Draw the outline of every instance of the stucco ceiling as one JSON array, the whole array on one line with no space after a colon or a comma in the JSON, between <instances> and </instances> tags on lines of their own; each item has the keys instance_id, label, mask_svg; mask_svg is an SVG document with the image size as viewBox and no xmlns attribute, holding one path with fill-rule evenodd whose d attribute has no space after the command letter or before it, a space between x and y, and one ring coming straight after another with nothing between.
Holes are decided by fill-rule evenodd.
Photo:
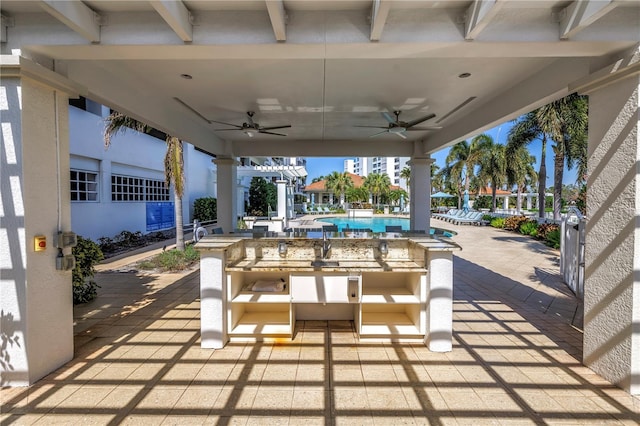
<instances>
[{"instance_id":1,"label":"stucco ceiling","mask_svg":"<svg viewBox=\"0 0 640 426\"><path fill-rule=\"evenodd\" d=\"M176 25L148 1L84 1L80 10L95 12L100 38L90 43L81 31L38 1L2 1L0 8L8 26L3 53L19 47L23 54L73 80L85 96L132 115L218 155L419 155L432 152L568 92L572 82L607 64L640 41L640 5L638 1L582 2L599 11L597 19L584 20L562 40L560 36L574 5L569 1L380 1L185 1L179 4L192 15ZM387 126L381 111L402 110L401 118L408 121L433 112L436 116L422 124L442 128L438 130L407 132L407 140L390 133L370 138L378 130L355 126ZM247 121L246 111L255 111L254 120L263 126L291 125L284 137L259 134L251 139L241 131L217 131L225 127L210 120L239 124ZM475 8L489 7L475 25L469 18ZM77 21L91 32L90 19ZM180 31L192 34L186 42Z\"/></svg>"}]
</instances>

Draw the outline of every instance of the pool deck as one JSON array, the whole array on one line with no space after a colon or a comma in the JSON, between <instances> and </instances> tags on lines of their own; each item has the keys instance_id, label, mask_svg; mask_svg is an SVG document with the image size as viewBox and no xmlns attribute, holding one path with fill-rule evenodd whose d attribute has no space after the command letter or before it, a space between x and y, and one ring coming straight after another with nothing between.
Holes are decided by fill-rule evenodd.
<instances>
[{"instance_id":1,"label":"pool deck","mask_svg":"<svg viewBox=\"0 0 640 426\"><path fill-rule=\"evenodd\" d=\"M433 226L450 228L459 233L454 238L464 249L454 255L454 349L448 353L432 353L423 344L359 342L350 321L298 321L295 339L271 343L233 343L215 351L200 348L199 270L176 274L155 274L138 272L127 257L105 262L96 277L101 286L97 300L75 308L75 358L30 387L1 389L0 423L4 425L99 424L189 425L194 424L239 425L544 425L548 424L579 425L592 424L637 425L640 418L640 398L629 395L582 365L582 305L561 281L558 269L558 252L528 237L488 227L457 226L433 220Z\"/></svg>"}]
</instances>

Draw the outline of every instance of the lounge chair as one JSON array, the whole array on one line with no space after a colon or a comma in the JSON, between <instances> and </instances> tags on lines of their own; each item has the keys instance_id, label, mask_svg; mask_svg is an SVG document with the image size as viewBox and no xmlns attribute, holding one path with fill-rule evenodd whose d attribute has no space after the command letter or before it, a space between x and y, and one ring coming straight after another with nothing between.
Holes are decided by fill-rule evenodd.
<instances>
[{"instance_id":1,"label":"lounge chair","mask_svg":"<svg viewBox=\"0 0 640 426\"><path fill-rule=\"evenodd\" d=\"M332 213L330 209L327 207L323 207L322 210L323 208L323 212L324 214L328 214Z\"/></svg>"},{"instance_id":2,"label":"lounge chair","mask_svg":"<svg viewBox=\"0 0 640 426\"><path fill-rule=\"evenodd\" d=\"M401 212L400 207L396 206L395 208L394 206L392 213L395 214L400 214Z\"/></svg>"}]
</instances>

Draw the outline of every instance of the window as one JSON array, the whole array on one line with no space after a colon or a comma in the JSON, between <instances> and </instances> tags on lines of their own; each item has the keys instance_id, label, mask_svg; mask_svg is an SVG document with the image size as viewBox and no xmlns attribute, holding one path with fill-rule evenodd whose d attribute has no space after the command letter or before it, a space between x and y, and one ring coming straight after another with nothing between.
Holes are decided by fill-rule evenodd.
<instances>
[{"instance_id":1,"label":"window","mask_svg":"<svg viewBox=\"0 0 640 426\"><path fill-rule=\"evenodd\" d=\"M94 172L75 170L70 170L70 190L71 201L98 201L97 193L97 178L98 174Z\"/></svg>"},{"instance_id":2,"label":"window","mask_svg":"<svg viewBox=\"0 0 640 426\"><path fill-rule=\"evenodd\" d=\"M112 193L112 201L170 201L169 189L162 180L147 179L136 177L116 175L112 175L111 179Z\"/></svg>"}]
</instances>

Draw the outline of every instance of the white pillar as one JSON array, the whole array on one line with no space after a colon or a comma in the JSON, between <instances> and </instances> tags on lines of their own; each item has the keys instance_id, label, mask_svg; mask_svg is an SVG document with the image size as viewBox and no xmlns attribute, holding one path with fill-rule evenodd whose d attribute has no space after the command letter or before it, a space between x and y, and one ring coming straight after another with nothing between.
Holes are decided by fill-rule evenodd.
<instances>
[{"instance_id":1,"label":"white pillar","mask_svg":"<svg viewBox=\"0 0 640 426\"><path fill-rule=\"evenodd\" d=\"M226 302L226 283L224 270L225 260L225 251L210 251L202 250L200 261L200 299L201 344L202 348L222 349L228 340L227 325L225 312Z\"/></svg>"},{"instance_id":2,"label":"white pillar","mask_svg":"<svg viewBox=\"0 0 640 426\"><path fill-rule=\"evenodd\" d=\"M4 386L26 386L35 382L73 358L74 349L73 338L72 271L56 270L56 256L55 237L58 231L71 231L69 165L68 94L60 91L66 83L60 76L41 67L31 66L30 79L21 78L21 65L7 69L3 65L10 62L29 62L23 58L4 56L0 91L3 106L0 163L1 222L0 229L0 267L1 271L0 294L2 361L0 365L0 382ZM46 237L46 250L35 251L34 238L37 234ZM63 248L63 255L71 255L71 248ZM36 68L42 68L39 75L31 74Z\"/></svg>"},{"instance_id":3,"label":"white pillar","mask_svg":"<svg viewBox=\"0 0 640 426\"><path fill-rule=\"evenodd\" d=\"M629 78L605 83L589 92L589 133L587 201L587 223L585 245L584 329L583 362L591 369L632 394L640 394L640 263L640 127L638 119L638 109L640 105L640 76L631 74ZM640 58L640 48L630 63L637 63Z\"/></svg>"},{"instance_id":4,"label":"white pillar","mask_svg":"<svg viewBox=\"0 0 640 426\"><path fill-rule=\"evenodd\" d=\"M236 227L237 218L237 207L236 202L237 192L236 188L237 170L237 162L231 158L218 158L212 161L216 164L217 172L217 192L218 196L217 203L217 220L218 226L222 227L223 231L226 233L232 232Z\"/></svg>"},{"instance_id":5,"label":"white pillar","mask_svg":"<svg viewBox=\"0 0 640 426\"><path fill-rule=\"evenodd\" d=\"M410 188L410 226L411 230L424 230L429 232L430 226L430 202L431 184L430 167L434 160L428 157L426 158L412 158L407 164L411 167Z\"/></svg>"},{"instance_id":6,"label":"white pillar","mask_svg":"<svg viewBox=\"0 0 640 426\"><path fill-rule=\"evenodd\" d=\"M283 218L284 220L283 226L286 227L287 226L286 222L287 216L287 180L276 180L277 194L277 216Z\"/></svg>"},{"instance_id":7,"label":"white pillar","mask_svg":"<svg viewBox=\"0 0 640 426\"><path fill-rule=\"evenodd\" d=\"M296 216L295 211L295 204L294 185L289 182L287 186L287 215L286 219L295 219Z\"/></svg>"},{"instance_id":8,"label":"white pillar","mask_svg":"<svg viewBox=\"0 0 640 426\"><path fill-rule=\"evenodd\" d=\"M509 209L509 196L507 195L506 194L503 198L503 209L506 211L510 210Z\"/></svg>"},{"instance_id":9,"label":"white pillar","mask_svg":"<svg viewBox=\"0 0 640 426\"><path fill-rule=\"evenodd\" d=\"M531 210L532 208L532 195L528 194L526 196L526 205L527 210Z\"/></svg>"},{"instance_id":10,"label":"white pillar","mask_svg":"<svg viewBox=\"0 0 640 426\"><path fill-rule=\"evenodd\" d=\"M427 310L425 343L431 351L438 352L448 352L452 350L452 321L453 271L453 256L451 251L434 251L430 249L427 253L428 273L428 282L426 299L427 301Z\"/></svg>"}]
</instances>

